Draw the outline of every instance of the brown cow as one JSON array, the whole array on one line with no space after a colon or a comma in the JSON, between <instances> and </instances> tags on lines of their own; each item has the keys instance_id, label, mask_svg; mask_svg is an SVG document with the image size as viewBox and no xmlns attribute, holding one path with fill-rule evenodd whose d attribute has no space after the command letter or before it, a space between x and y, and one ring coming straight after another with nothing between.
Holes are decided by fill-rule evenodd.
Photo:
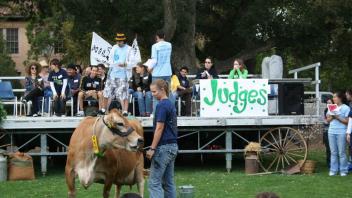
<instances>
[{"instance_id":1,"label":"brown cow","mask_svg":"<svg viewBox=\"0 0 352 198\"><path fill-rule=\"evenodd\" d=\"M128 120L122 116L120 112L116 110L112 110L108 115L101 117L88 117L81 121L81 122L72 135L69 146L66 165L65 169L66 181L68 188L68 197L75 198L75 177L78 176L80 183L87 189L93 182L104 183L103 197L108 198L112 184L116 184L115 198L119 197L121 185L132 185L137 183L139 192L142 197L144 192L144 179L143 174L144 160L142 152L138 151L143 147L143 129L138 120ZM99 147L99 154L105 153L102 157L94 153L92 137L94 133L96 135Z\"/></svg>"}]
</instances>

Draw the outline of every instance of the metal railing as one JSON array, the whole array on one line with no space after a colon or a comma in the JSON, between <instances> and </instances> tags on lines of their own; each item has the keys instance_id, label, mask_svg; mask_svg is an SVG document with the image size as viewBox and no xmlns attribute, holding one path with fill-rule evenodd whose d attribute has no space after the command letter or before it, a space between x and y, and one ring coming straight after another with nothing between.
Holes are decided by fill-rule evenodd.
<instances>
[{"instance_id":1,"label":"metal railing","mask_svg":"<svg viewBox=\"0 0 352 198\"><path fill-rule=\"evenodd\" d=\"M319 106L320 98L320 90L319 86L321 82L319 76L319 68L321 65L321 63L319 62L310 65L295 69L289 71L289 74L294 74L294 79L298 79L298 73L304 71L312 69L315 69L315 81L312 81L312 84L315 84L315 91L316 109L316 115L318 115L319 117L320 112L320 108L319 110L320 104Z\"/></svg>"}]
</instances>

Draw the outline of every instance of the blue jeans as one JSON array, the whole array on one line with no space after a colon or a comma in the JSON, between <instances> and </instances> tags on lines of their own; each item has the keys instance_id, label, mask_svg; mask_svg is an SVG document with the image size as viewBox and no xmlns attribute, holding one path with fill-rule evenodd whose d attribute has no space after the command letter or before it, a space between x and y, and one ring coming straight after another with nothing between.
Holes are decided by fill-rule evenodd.
<instances>
[{"instance_id":1,"label":"blue jeans","mask_svg":"<svg viewBox=\"0 0 352 198\"><path fill-rule=\"evenodd\" d=\"M162 79L168 82L170 88L171 78L170 76L159 76L157 77L152 77L152 82L153 82L158 79ZM158 101L154 96L153 99L153 114L155 114L155 110L158 103Z\"/></svg>"},{"instance_id":2,"label":"blue jeans","mask_svg":"<svg viewBox=\"0 0 352 198\"><path fill-rule=\"evenodd\" d=\"M133 92L132 90L132 96L135 98L137 98L139 110L140 115L144 115L146 113L151 113L152 109L152 96L151 91L146 91L144 96L143 92L135 91Z\"/></svg>"},{"instance_id":3,"label":"blue jeans","mask_svg":"<svg viewBox=\"0 0 352 198\"><path fill-rule=\"evenodd\" d=\"M49 111L49 98L53 97L51 96L53 95L50 87L46 87L45 89L44 87L44 101L45 99L44 104L44 112L48 113Z\"/></svg>"},{"instance_id":4,"label":"blue jeans","mask_svg":"<svg viewBox=\"0 0 352 198\"><path fill-rule=\"evenodd\" d=\"M148 187L150 198L176 198L176 186L174 182L174 163L177 155L178 149L177 144L168 144L162 145L157 147L151 161L150 174L148 183Z\"/></svg>"},{"instance_id":5,"label":"blue jeans","mask_svg":"<svg viewBox=\"0 0 352 198\"><path fill-rule=\"evenodd\" d=\"M341 173L348 173L348 163L346 155L346 134L344 133L342 134L328 134L329 144L331 152L330 169L330 171L336 174L339 170L340 172Z\"/></svg>"}]
</instances>

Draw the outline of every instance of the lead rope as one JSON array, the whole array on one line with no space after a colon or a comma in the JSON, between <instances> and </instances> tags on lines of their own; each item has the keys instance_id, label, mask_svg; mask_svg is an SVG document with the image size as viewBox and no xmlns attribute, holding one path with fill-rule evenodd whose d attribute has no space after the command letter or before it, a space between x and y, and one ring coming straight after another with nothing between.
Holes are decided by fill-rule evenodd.
<instances>
[{"instance_id":1,"label":"lead rope","mask_svg":"<svg viewBox=\"0 0 352 198\"><path fill-rule=\"evenodd\" d=\"M93 133L92 138L93 148L94 154L98 157L104 157L104 152L102 152L100 151L97 137L95 134L95 131L96 125L100 118L102 118L104 123L104 117L98 117L95 121L93 127ZM130 151L132 151L125 146L127 145L114 144L114 147L117 148L124 149ZM106 125L104 126L108 128Z\"/></svg>"},{"instance_id":2,"label":"lead rope","mask_svg":"<svg viewBox=\"0 0 352 198\"><path fill-rule=\"evenodd\" d=\"M95 134L95 130L96 124L101 117L98 117L95 121L93 127L93 133L92 137L93 149L94 154L98 157L103 157L104 155L104 153L100 152L99 148L98 139L97 141L97 136Z\"/></svg>"}]
</instances>

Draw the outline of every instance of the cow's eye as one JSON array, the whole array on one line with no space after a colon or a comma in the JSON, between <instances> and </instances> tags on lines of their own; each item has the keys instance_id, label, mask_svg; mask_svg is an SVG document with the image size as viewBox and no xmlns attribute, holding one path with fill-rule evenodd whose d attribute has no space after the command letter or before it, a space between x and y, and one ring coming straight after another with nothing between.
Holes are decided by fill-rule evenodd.
<instances>
[{"instance_id":1,"label":"cow's eye","mask_svg":"<svg viewBox=\"0 0 352 198\"><path fill-rule=\"evenodd\" d=\"M124 126L124 124L122 123L117 123L118 126Z\"/></svg>"}]
</instances>

